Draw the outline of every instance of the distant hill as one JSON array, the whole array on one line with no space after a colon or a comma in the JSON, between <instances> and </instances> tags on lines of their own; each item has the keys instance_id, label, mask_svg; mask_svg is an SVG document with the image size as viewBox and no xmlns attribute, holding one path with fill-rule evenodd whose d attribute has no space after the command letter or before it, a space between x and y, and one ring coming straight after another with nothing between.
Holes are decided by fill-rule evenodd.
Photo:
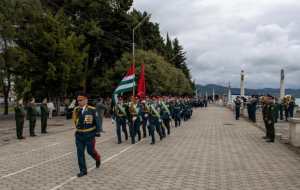
<instances>
[{"instance_id":1,"label":"distant hill","mask_svg":"<svg viewBox=\"0 0 300 190\"><path fill-rule=\"evenodd\" d=\"M196 83L196 87L199 92L200 90L201 95L204 96L207 91L208 95L212 95L213 91L214 88L215 90L215 95L222 94L227 94L228 92L228 87L221 86L219 85L209 84L204 86L197 84ZM265 88L263 89L251 89L245 88L245 93L246 95L257 94L269 94L276 97L279 97L280 89ZM291 95L296 98L300 98L300 89L297 90L293 89L285 89L285 94L287 94ZM231 93L234 94L239 94L240 92L240 88L231 88Z\"/></svg>"}]
</instances>

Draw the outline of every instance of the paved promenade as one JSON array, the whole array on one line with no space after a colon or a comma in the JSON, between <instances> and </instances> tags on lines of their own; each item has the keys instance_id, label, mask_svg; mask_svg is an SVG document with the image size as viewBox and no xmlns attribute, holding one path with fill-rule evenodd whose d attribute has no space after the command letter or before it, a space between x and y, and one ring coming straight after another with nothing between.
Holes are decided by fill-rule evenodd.
<instances>
[{"instance_id":1,"label":"paved promenade","mask_svg":"<svg viewBox=\"0 0 300 190\"><path fill-rule=\"evenodd\" d=\"M74 137L74 128L65 125L65 130L47 135L34 138L28 138L23 141L12 141L8 143L0 144L0 189L38 189L91 189L116 189L125 190L134 189L138 190L149 189L210 189L246 190L259 189L277 189L296 190L300 189L300 156L278 141L268 144L261 137L265 135L261 130L243 119L236 121L233 112L224 107L219 107L209 104L207 108L195 108L192 119L187 122L182 122L181 126L172 130L171 135L161 141L156 134L156 144L151 146L151 139L148 137L133 145L122 137L123 143L118 146L114 124L107 120L103 123L106 131L101 138L97 138L96 148L101 155L102 163L100 168L96 169L94 160L86 154L87 165L89 169L88 175L78 179L75 175L79 172ZM54 130L54 126L48 130Z\"/></svg>"}]
</instances>

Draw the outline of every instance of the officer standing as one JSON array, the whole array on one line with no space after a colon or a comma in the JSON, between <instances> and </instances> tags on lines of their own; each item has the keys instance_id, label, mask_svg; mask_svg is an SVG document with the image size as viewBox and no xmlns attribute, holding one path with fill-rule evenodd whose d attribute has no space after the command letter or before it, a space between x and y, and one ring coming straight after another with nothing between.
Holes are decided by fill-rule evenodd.
<instances>
[{"instance_id":1,"label":"officer standing","mask_svg":"<svg viewBox=\"0 0 300 190\"><path fill-rule=\"evenodd\" d=\"M121 126L122 128L123 133L124 131L126 142L128 139L128 133L126 127L126 123L128 122L127 118L126 107L128 107L128 104L123 103L123 96L118 96L118 102L115 106L112 118L112 122L113 124L116 117L116 129L118 141L118 144L120 144L122 143L121 136Z\"/></svg>"},{"instance_id":2,"label":"officer standing","mask_svg":"<svg viewBox=\"0 0 300 190\"><path fill-rule=\"evenodd\" d=\"M141 139L140 124L141 123L140 119L142 112L142 107L139 103L140 97L137 95L135 95L134 99L134 103L130 104L129 109L129 115L128 120L130 124L130 130L131 140L132 144L135 144L135 135L138 134L138 141L142 140Z\"/></svg>"},{"instance_id":3,"label":"officer standing","mask_svg":"<svg viewBox=\"0 0 300 190\"><path fill-rule=\"evenodd\" d=\"M254 95L251 101L251 118L254 123L256 122L256 117L257 103L257 97L258 96Z\"/></svg>"},{"instance_id":4,"label":"officer standing","mask_svg":"<svg viewBox=\"0 0 300 190\"><path fill-rule=\"evenodd\" d=\"M44 102L40 105L41 113L41 133L44 134L49 133L46 131L47 125L47 119L49 112L47 105L47 98L46 98L42 101Z\"/></svg>"},{"instance_id":5,"label":"officer standing","mask_svg":"<svg viewBox=\"0 0 300 190\"><path fill-rule=\"evenodd\" d=\"M261 103L262 107L262 111L263 119L265 126L266 136L262 137L265 139L269 139L269 135L270 137L269 132L267 118L267 111L269 107L268 98L269 97L264 97L266 98L262 99Z\"/></svg>"},{"instance_id":6,"label":"officer standing","mask_svg":"<svg viewBox=\"0 0 300 190\"><path fill-rule=\"evenodd\" d=\"M173 115L173 110L171 102L169 102L167 101L168 97L167 95L164 95L162 96L163 100L161 102L162 112L164 113L163 116L162 121L163 119L162 123L163 122L168 131L168 135L170 135L170 122L172 118L171 116ZM163 137L166 137L166 134L164 130L161 132L163 133Z\"/></svg>"},{"instance_id":7,"label":"officer standing","mask_svg":"<svg viewBox=\"0 0 300 190\"><path fill-rule=\"evenodd\" d=\"M94 147L96 142L95 137L100 137L101 133L101 126L98 114L94 107L87 105L88 101L88 95L78 90L75 94L77 97L78 105L80 106L74 108L73 115L73 121L76 127L76 131L75 134L77 151L78 163L80 169L80 173L76 176L81 177L87 174L87 169L85 159L85 147L87 147L87 151L92 157L96 162L96 169L101 165L100 156Z\"/></svg>"},{"instance_id":8,"label":"officer standing","mask_svg":"<svg viewBox=\"0 0 300 190\"><path fill-rule=\"evenodd\" d=\"M180 114L182 113L183 106L178 96L175 96L175 100L173 100L172 105L174 109L174 113L173 111L175 122L175 126L176 128L179 124L180 127L181 122L181 118Z\"/></svg>"},{"instance_id":9,"label":"officer standing","mask_svg":"<svg viewBox=\"0 0 300 190\"><path fill-rule=\"evenodd\" d=\"M234 100L236 112L236 120L239 120L240 113L240 109L242 102L241 104L240 98L241 97L237 96L236 101Z\"/></svg>"},{"instance_id":10,"label":"officer standing","mask_svg":"<svg viewBox=\"0 0 300 190\"><path fill-rule=\"evenodd\" d=\"M150 131L152 138L152 140L151 145L155 144L155 136L154 132L156 128L156 130L160 137L160 141L161 140L163 139L163 135L161 131L161 126L160 126L162 121L163 115L161 107L157 102L158 98L157 96L152 96L152 104L150 104L148 119L148 120L150 127Z\"/></svg>"},{"instance_id":11,"label":"officer standing","mask_svg":"<svg viewBox=\"0 0 300 190\"><path fill-rule=\"evenodd\" d=\"M20 141L21 140L26 138L23 136L23 129L25 118L25 113L24 108L22 104L23 104L23 102L22 98L18 98L17 101L17 102L14 107L15 113L16 127L16 131L17 137Z\"/></svg>"},{"instance_id":12,"label":"officer standing","mask_svg":"<svg viewBox=\"0 0 300 190\"><path fill-rule=\"evenodd\" d=\"M275 116L276 107L274 103L273 104L274 97L270 95L268 95L269 97L269 103L268 101L269 106L267 110L267 115L266 113L268 127L269 133L269 139L268 139L265 141L269 143L274 142L275 136L275 126L274 128L275 119L274 114Z\"/></svg>"},{"instance_id":13,"label":"officer standing","mask_svg":"<svg viewBox=\"0 0 300 190\"><path fill-rule=\"evenodd\" d=\"M28 106L29 120L29 127L30 137L34 137L36 136L34 131L36 123L37 110L35 104L35 100L36 99L32 98L31 97L30 102Z\"/></svg>"},{"instance_id":14,"label":"officer standing","mask_svg":"<svg viewBox=\"0 0 300 190\"><path fill-rule=\"evenodd\" d=\"M289 115L292 119L293 116L295 104L295 98L293 97L291 97L291 99L289 107Z\"/></svg>"},{"instance_id":15,"label":"officer standing","mask_svg":"<svg viewBox=\"0 0 300 190\"><path fill-rule=\"evenodd\" d=\"M248 116L249 120L252 120L252 116L251 113L252 115L251 108L251 99L249 96L248 99L246 103L247 107Z\"/></svg>"}]
</instances>

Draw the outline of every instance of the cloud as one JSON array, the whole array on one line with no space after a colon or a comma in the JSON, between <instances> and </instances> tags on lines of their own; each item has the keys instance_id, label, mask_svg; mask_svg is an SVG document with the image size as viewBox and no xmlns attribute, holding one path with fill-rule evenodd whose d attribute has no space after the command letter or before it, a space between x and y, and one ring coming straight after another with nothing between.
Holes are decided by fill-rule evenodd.
<instances>
[{"instance_id":1,"label":"cloud","mask_svg":"<svg viewBox=\"0 0 300 190\"><path fill-rule=\"evenodd\" d=\"M134 8L142 11L146 11L153 14L151 21L160 23L161 33L165 38L167 31L172 39L177 37L187 53L187 63L196 82L200 84L216 84L225 85L229 82L235 87L239 87L240 83L240 73L242 69L246 72L245 80L245 84L247 88L279 88L280 76L280 70L285 68L285 84L286 88L294 88L299 89L300 78L298 74L300 70L300 1L296 0L246 0L242 1L238 0L228 0L224 1L220 0L178 0L174 1L168 0L161 1L157 0L148 1L144 0L134 1Z\"/></svg>"}]
</instances>

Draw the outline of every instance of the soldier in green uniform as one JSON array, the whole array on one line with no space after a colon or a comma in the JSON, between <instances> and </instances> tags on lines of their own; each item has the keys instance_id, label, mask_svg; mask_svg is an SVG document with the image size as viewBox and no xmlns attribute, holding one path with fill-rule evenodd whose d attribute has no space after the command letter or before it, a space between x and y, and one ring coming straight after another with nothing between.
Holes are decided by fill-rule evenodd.
<instances>
[{"instance_id":1,"label":"soldier in green uniform","mask_svg":"<svg viewBox=\"0 0 300 190\"><path fill-rule=\"evenodd\" d=\"M36 136L34 132L35 127L36 123L37 110L35 104L35 100L36 99L32 98L31 97L30 102L28 105L29 122L29 127L30 137L34 137Z\"/></svg>"},{"instance_id":2,"label":"soldier in green uniform","mask_svg":"<svg viewBox=\"0 0 300 190\"><path fill-rule=\"evenodd\" d=\"M80 106L74 108L73 115L73 121L75 125L76 129L76 133L75 134L77 151L78 163L80 169L80 173L76 176L81 177L87 174L87 169L85 159L85 147L88 153L96 162L96 168L100 168L99 167L101 163L100 156L95 148L96 141L95 137L100 137L102 129L101 130L101 125L98 114L95 108L91 106L88 106L88 95L78 90L75 94L77 97L78 105Z\"/></svg>"},{"instance_id":3,"label":"soldier in green uniform","mask_svg":"<svg viewBox=\"0 0 300 190\"><path fill-rule=\"evenodd\" d=\"M267 120L268 129L269 133L269 139L268 139L265 141L269 143L274 142L275 136L275 129L274 125L275 123L275 119L274 114L275 116L276 107L274 103L273 104L274 97L270 95L267 96L269 96L269 100L268 103L269 107L268 107L266 116Z\"/></svg>"},{"instance_id":4,"label":"soldier in green uniform","mask_svg":"<svg viewBox=\"0 0 300 190\"><path fill-rule=\"evenodd\" d=\"M240 109L242 102L241 104L240 98L241 97L237 96L236 101L234 100L236 112L236 120L239 120L240 113Z\"/></svg>"},{"instance_id":5,"label":"soldier in green uniform","mask_svg":"<svg viewBox=\"0 0 300 190\"><path fill-rule=\"evenodd\" d=\"M25 113L24 108L22 104L23 104L23 102L22 98L18 98L17 101L17 102L14 107L15 113L16 126L16 130L17 138L20 140L25 139L25 137L23 137L23 129L25 117Z\"/></svg>"},{"instance_id":6,"label":"soldier in green uniform","mask_svg":"<svg viewBox=\"0 0 300 190\"><path fill-rule=\"evenodd\" d=\"M46 98L42 101L44 102L40 105L41 115L41 133L44 134L49 133L46 131L47 125L47 120L49 112L47 105L47 98Z\"/></svg>"},{"instance_id":7,"label":"soldier in green uniform","mask_svg":"<svg viewBox=\"0 0 300 190\"><path fill-rule=\"evenodd\" d=\"M124 131L125 137L126 142L128 139L128 133L126 127L126 123L128 122L127 117L126 109L128 106L128 104L127 103L123 103L123 99L125 99L121 96L118 96L118 102L115 106L114 111L112 118L112 122L113 124L116 117L116 129L118 141L118 144L120 144L122 143L121 136L121 126L122 128L123 133Z\"/></svg>"},{"instance_id":8,"label":"soldier in green uniform","mask_svg":"<svg viewBox=\"0 0 300 190\"><path fill-rule=\"evenodd\" d=\"M261 101L262 108L262 112L264 124L265 124L266 136L262 137L265 139L269 139L269 133L267 121L267 115L266 117L267 111L267 110L269 107L268 101L268 97L263 97Z\"/></svg>"}]
</instances>

